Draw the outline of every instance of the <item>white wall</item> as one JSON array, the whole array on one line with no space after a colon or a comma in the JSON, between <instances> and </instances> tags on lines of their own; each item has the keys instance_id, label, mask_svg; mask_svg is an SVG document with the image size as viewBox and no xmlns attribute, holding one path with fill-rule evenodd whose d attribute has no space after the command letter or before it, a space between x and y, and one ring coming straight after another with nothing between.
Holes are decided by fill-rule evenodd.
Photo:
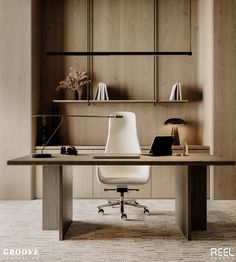
<instances>
[{"instance_id":1,"label":"white wall","mask_svg":"<svg viewBox=\"0 0 236 262\"><path fill-rule=\"evenodd\" d=\"M0 30L1 34L0 49L0 140L0 199L32 199L32 176L30 167L21 167L7 166L5 161L31 152L31 0L0 0Z\"/></svg>"}]
</instances>

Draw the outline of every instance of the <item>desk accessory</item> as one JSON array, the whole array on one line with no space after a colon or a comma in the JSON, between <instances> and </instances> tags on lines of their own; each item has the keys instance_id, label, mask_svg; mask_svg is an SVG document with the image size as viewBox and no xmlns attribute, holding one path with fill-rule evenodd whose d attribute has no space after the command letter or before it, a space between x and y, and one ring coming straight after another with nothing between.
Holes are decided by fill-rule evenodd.
<instances>
[{"instance_id":1,"label":"desk accessory","mask_svg":"<svg viewBox=\"0 0 236 262\"><path fill-rule=\"evenodd\" d=\"M174 136L156 136L154 139L149 153L153 155L154 156L165 156L172 155L172 145L174 141Z\"/></svg>"},{"instance_id":2,"label":"desk accessory","mask_svg":"<svg viewBox=\"0 0 236 262\"><path fill-rule=\"evenodd\" d=\"M172 125L172 128L171 135L174 136L175 140L174 138L174 143L172 144L176 145L180 145L179 135L178 131L178 127L176 126L181 125L185 125L186 123L183 119L177 118L170 118L165 121L164 125Z\"/></svg>"},{"instance_id":3,"label":"desk accessory","mask_svg":"<svg viewBox=\"0 0 236 262\"><path fill-rule=\"evenodd\" d=\"M61 154L72 155L77 155L77 151L75 147L73 146L67 146L69 147L62 146L60 152L61 150Z\"/></svg>"},{"instance_id":4,"label":"desk accessory","mask_svg":"<svg viewBox=\"0 0 236 262\"><path fill-rule=\"evenodd\" d=\"M64 117L68 117L73 118L71 117L80 118L86 117L103 118L123 118L123 116L121 115L61 115L43 114L35 114L31 116L36 118L39 117L59 117L60 119L60 121L58 125L46 142L43 144L43 148L41 149L41 153L35 154L32 155L33 158L51 158L52 156L53 155L46 153L48 154L44 153L43 152L45 148L56 133L58 131L62 124L64 120Z\"/></svg>"},{"instance_id":5,"label":"desk accessory","mask_svg":"<svg viewBox=\"0 0 236 262\"><path fill-rule=\"evenodd\" d=\"M188 146L187 142L185 140L184 147L184 151L183 155L186 156L188 156L189 155Z\"/></svg>"}]
</instances>

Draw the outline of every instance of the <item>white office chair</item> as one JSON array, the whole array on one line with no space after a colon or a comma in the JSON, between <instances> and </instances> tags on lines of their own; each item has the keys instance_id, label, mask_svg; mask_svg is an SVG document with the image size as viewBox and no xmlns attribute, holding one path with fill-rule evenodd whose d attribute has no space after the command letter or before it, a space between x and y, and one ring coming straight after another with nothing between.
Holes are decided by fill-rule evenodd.
<instances>
[{"instance_id":1,"label":"white office chair","mask_svg":"<svg viewBox=\"0 0 236 262\"><path fill-rule=\"evenodd\" d=\"M128 185L138 185L147 183L149 179L150 175L150 166L137 166L97 166L97 177L100 183L110 185L116 185L116 189L103 189L106 191L115 190L120 193L120 200L110 201L106 204L98 206L98 213L103 214L104 212L103 207L113 206L120 205L121 215L121 219L127 219L127 216L124 212L124 205L135 206L133 207L144 208L144 214L149 214L149 211L146 206L141 205L135 200L124 200L124 193L132 190L135 191L140 191L137 189L128 189ZM106 144L105 153L110 154L118 154L122 155L129 154L140 154L141 152L140 145L138 139L136 125L136 117L134 113L130 112L115 112L110 115L122 115L124 118L109 118L109 124L108 135Z\"/></svg>"}]
</instances>

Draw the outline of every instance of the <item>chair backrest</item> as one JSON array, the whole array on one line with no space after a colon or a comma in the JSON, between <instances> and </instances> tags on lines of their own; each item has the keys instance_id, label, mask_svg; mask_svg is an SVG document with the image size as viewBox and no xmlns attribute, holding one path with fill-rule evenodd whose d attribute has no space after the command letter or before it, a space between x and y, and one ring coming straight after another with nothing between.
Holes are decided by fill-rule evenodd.
<instances>
[{"instance_id":1,"label":"chair backrest","mask_svg":"<svg viewBox=\"0 0 236 262\"><path fill-rule=\"evenodd\" d=\"M109 115L121 115L124 117L122 118L109 118L108 136L107 139L105 151L106 153L131 154L140 154L141 152L140 146L137 134L136 122L136 118L135 113L131 112L114 112Z\"/></svg>"}]
</instances>

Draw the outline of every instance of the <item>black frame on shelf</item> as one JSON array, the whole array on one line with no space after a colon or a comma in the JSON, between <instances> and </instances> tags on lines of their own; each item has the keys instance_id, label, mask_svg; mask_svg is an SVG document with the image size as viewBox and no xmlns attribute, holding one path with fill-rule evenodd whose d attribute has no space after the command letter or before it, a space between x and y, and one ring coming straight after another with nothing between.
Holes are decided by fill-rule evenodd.
<instances>
[{"instance_id":1,"label":"black frame on shelf","mask_svg":"<svg viewBox=\"0 0 236 262\"><path fill-rule=\"evenodd\" d=\"M158 51L148 52L144 51L124 52L118 52L112 51L108 52L100 52L94 51L96 52L90 51L85 52L71 51L62 51L64 52L56 51L54 51L47 52L47 55L58 56L62 55L65 56L149 56L170 55L174 56L175 55L183 55L190 56L192 55L192 51Z\"/></svg>"}]
</instances>

